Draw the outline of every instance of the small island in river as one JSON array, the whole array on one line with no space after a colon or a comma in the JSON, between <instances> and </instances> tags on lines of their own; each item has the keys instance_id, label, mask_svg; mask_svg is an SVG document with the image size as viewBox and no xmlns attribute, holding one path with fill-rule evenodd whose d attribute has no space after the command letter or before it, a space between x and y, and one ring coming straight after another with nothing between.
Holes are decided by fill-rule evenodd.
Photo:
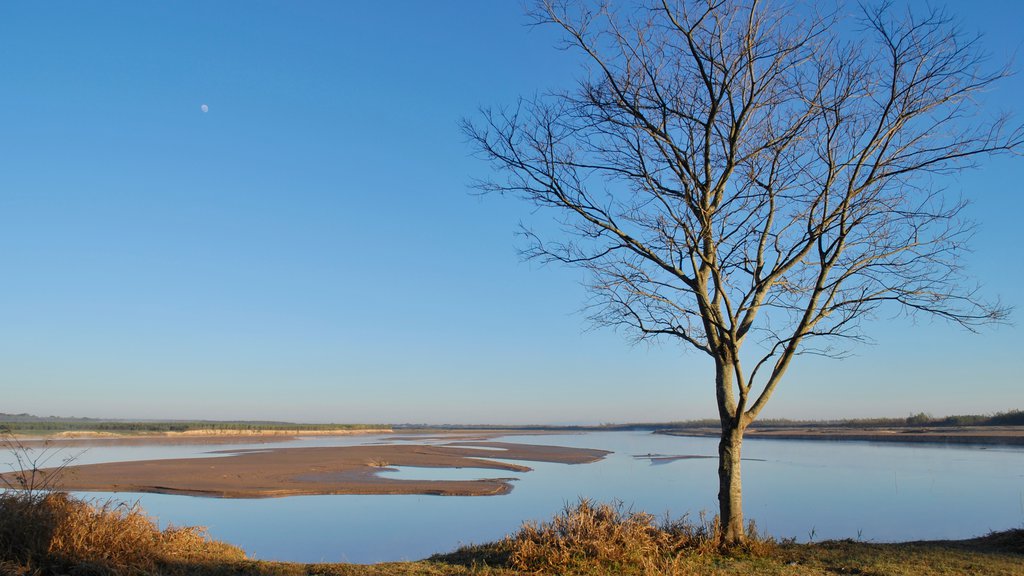
<instances>
[{"instance_id":1,"label":"small island in river","mask_svg":"<svg viewBox=\"0 0 1024 576\"><path fill-rule=\"evenodd\" d=\"M288 447L231 451L222 456L119 462L71 466L64 469L61 488L70 491L129 492L160 493L226 498L259 498L301 495L348 494L422 494L475 496L504 494L511 490L510 478L495 477L472 480L407 480L382 477L379 472L397 467L494 469L496 474L531 471L528 466L507 461L545 462L579 464L598 461L610 452L604 450L514 443L462 441L441 445L419 444L391 444L330 447Z\"/></svg>"}]
</instances>

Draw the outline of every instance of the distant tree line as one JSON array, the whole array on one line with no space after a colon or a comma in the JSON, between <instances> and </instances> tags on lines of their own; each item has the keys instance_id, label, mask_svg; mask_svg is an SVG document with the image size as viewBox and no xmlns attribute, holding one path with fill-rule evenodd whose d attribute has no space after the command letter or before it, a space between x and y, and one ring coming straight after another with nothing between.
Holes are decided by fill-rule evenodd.
<instances>
[{"instance_id":1,"label":"distant tree line","mask_svg":"<svg viewBox=\"0 0 1024 576\"><path fill-rule=\"evenodd\" d=\"M304 424L270 421L236 421L228 422L206 421L148 421L144 422L112 421L83 418L38 417L25 414L13 415L0 413L0 431L48 433L81 431L126 433L206 431L273 431L277 430L304 431L358 430L380 428L382 425L362 424ZM1016 409L989 415L956 415L937 417L922 412L903 418L870 418L830 420L766 419L756 421L751 427L764 429L794 427L821 427L844 426L859 428L883 428L929 426L935 427L1024 425L1024 410ZM408 430L468 429L562 431L633 431L667 429L718 427L718 419L705 419L678 422L605 424L595 426L497 425L434 425L424 424L384 425L390 428Z\"/></svg>"},{"instance_id":2,"label":"distant tree line","mask_svg":"<svg viewBox=\"0 0 1024 576\"><path fill-rule=\"evenodd\" d=\"M1024 425L1024 411L1015 409L988 415L954 415L942 417L935 417L923 412L911 415L905 418L878 418L834 420L813 420L765 419L755 423L752 427L757 428L772 428L798 426L814 427L837 426L846 426L862 428L912 427L919 426L945 427L968 426L995 426ZM717 424L717 420L707 422Z\"/></svg>"},{"instance_id":3,"label":"distant tree line","mask_svg":"<svg viewBox=\"0 0 1024 576\"><path fill-rule=\"evenodd\" d=\"M105 421L82 419L70 419L66 420L46 418L33 420L27 419L7 419L5 415L0 415L0 429L6 429L12 432L73 432L78 431L131 433L154 432L183 432L200 430L205 431L272 431L276 430L315 431L352 430L375 428L380 426L361 424L301 424L281 422L217 422L203 421L139 422Z\"/></svg>"},{"instance_id":4,"label":"distant tree line","mask_svg":"<svg viewBox=\"0 0 1024 576\"><path fill-rule=\"evenodd\" d=\"M762 429L800 427L814 428L835 427L868 428L892 428L926 426L937 427L978 426L1008 426L1017 425L1024 426L1024 411L1016 409L987 415L956 415L937 417L922 412L903 418L864 418L813 420L774 418L761 419L751 424L751 428ZM699 419L677 422L634 424L604 424L592 427L583 426L566 428L601 430L683 429L708 428L716 428L721 425L717 419Z\"/></svg>"},{"instance_id":5,"label":"distant tree line","mask_svg":"<svg viewBox=\"0 0 1024 576\"><path fill-rule=\"evenodd\" d=\"M1024 410L1011 410L991 415L956 415L936 418L926 413L920 413L910 416L906 420L906 424L910 426L993 426L1024 425Z\"/></svg>"}]
</instances>

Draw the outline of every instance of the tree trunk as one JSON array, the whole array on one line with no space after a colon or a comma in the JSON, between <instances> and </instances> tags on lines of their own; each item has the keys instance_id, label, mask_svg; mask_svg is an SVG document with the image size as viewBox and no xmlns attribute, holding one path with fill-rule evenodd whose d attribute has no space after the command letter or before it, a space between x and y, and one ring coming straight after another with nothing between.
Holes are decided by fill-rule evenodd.
<instances>
[{"instance_id":1,"label":"tree trunk","mask_svg":"<svg viewBox=\"0 0 1024 576\"><path fill-rule=\"evenodd\" d=\"M719 450L719 502L721 529L721 545L730 546L743 543L746 537L742 507L741 463L741 449L743 430L732 422L723 422Z\"/></svg>"}]
</instances>

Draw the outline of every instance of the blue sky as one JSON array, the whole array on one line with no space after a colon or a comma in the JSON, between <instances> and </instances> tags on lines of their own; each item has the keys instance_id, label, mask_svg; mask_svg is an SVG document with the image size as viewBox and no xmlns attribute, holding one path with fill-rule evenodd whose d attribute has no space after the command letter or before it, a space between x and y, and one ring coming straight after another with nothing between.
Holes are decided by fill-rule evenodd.
<instances>
[{"instance_id":1,"label":"blue sky","mask_svg":"<svg viewBox=\"0 0 1024 576\"><path fill-rule=\"evenodd\" d=\"M470 423L615 422L711 417L715 414L711 364L674 343L632 346L621 333L590 329L578 310L585 298L580 271L521 262L515 234L519 221L536 222L528 206L512 199L474 197L466 184L488 171L459 132L458 121L484 106L512 103L516 97L572 85L581 72L577 55L556 50L556 31L528 26L519 2L128 2L3 3L0 13L0 412L127 418L273 419L298 421ZM989 412L1024 407L1024 334L1021 327L1023 159L987 160L981 169L944 182L974 200L969 214L981 224L968 265L989 291L1017 308L1014 324L973 335L938 322L880 318L868 326L877 344L857 347L847 361L801 358L762 416L812 418ZM1005 60L1021 49L1024 2L949 2L968 30L982 31L995 58ZM1024 90L1019 73L990 94L992 105L1009 108Z\"/></svg>"}]
</instances>

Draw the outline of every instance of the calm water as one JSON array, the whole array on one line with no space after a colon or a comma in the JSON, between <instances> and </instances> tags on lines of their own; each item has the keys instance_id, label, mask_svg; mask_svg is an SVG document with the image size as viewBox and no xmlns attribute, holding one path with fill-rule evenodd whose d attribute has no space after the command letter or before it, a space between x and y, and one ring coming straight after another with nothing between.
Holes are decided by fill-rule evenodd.
<instances>
[{"instance_id":1,"label":"calm water","mask_svg":"<svg viewBox=\"0 0 1024 576\"><path fill-rule=\"evenodd\" d=\"M620 500L632 509L676 516L716 510L716 458L690 459L654 464L634 454L716 455L715 439L672 437L639 432L601 432L569 435L502 437L502 441L566 445L614 451L604 461L583 465L528 463L535 470L525 473L479 469L447 470L407 468L385 473L394 478L459 479L517 477L510 495L485 497L402 496L310 496L254 500L228 500L145 494L117 494L116 498L140 503L163 524L208 526L213 537L239 545L256 558L278 560L372 562L420 558L470 543L497 539L515 530L524 520L543 520L582 496L604 501ZM807 539L854 538L877 541L968 537L1024 525L1024 449L997 447L958 447L749 439L744 445L745 514L773 536ZM269 445L108 447L91 449L78 458L79 463L208 455L210 451L293 446L344 445L388 442L388 436L310 438ZM106 500L110 494L85 494Z\"/></svg>"}]
</instances>

